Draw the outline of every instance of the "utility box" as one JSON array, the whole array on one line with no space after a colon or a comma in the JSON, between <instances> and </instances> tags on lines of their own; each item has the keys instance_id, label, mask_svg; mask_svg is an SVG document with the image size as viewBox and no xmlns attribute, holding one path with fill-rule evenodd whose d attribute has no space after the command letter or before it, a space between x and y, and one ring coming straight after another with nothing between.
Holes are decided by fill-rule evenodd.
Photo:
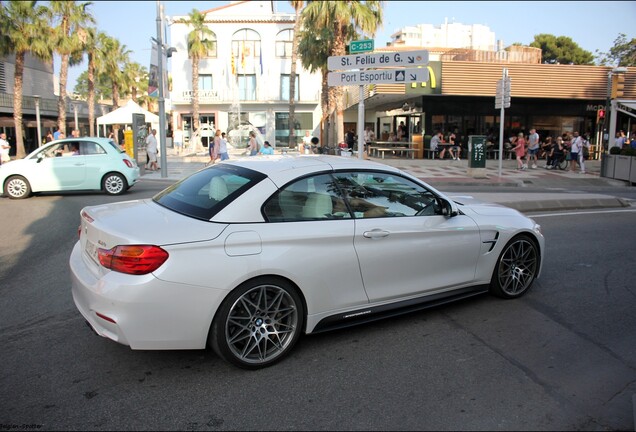
<instances>
[{"instance_id":1,"label":"utility box","mask_svg":"<svg viewBox=\"0 0 636 432\"><path fill-rule=\"evenodd\" d=\"M469 175L475 178L487 178L486 171L486 141L487 137L482 135L469 135L468 140L468 175Z\"/></svg>"}]
</instances>

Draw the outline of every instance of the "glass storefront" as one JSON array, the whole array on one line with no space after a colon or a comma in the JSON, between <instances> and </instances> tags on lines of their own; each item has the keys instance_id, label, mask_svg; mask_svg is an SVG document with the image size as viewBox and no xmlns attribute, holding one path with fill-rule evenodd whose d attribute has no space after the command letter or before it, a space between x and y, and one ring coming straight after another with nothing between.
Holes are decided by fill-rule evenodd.
<instances>
[{"instance_id":1,"label":"glass storefront","mask_svg":"<svg viewBox=\"0 0 636 432\"><path fill-rule=\"evenodd\" d=\"M275 112L275 138L276 146L281 146L285 147L289 146L289 112ZM313 119L312 113L308 113L296 112L295 115L295 127L294 125L296 141L296 146L303 141L301 140L305 135L305 131L310 131L310 133L314 134Z\"/></svg>"}]
</instances>

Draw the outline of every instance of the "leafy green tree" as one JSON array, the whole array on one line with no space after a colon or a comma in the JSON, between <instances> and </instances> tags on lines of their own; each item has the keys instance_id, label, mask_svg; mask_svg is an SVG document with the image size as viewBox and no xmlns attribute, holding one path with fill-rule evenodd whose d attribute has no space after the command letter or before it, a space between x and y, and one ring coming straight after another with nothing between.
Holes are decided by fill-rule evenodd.
<instances>
[{"instance_id":1,"label":"leafy green tree","mask_svg":"<svg viewBox=\"0 0 636 432\"><path fill-rule=\"evenodd\" d=\"M289 103L289 147L294 148L296 145L295 120L295 108L296 86L296 73L298 54L299 33L302 24L301 11L304 6L304 0L290 0L290 3L295 11L295 22L293 32L292 52L290 78Z\"/></svg>"},{"instance_id":2,"label":"leafy green tree","mask_svg":"<svg viewBox=\"0 0 636 432\"><path fill-rule=\"evenodd\" d=\"M80 64L85 50L88 36L87 28L96 21L87 9L91 2L81 3L68 0L51 0L50 5L51 18L53 22L53 38L54 50L61 56L60 69L58 107L58 126L62 132L66 133L66 110L68 67L74 65Z\"/></svg>"},{"instance_id":3,"label":"leafy green tree","mask_svg":"<svg viewBox=\"0 0 636 432\"><path fill-rule=\"evenodd\" d=\"M127 89L126 93L131 95L132 100L137 103L138 101L138 92L143 92L148 90L148 70L143 66L137 62L129 62L124 65L123 72L124 82L126 85Z\"/></svg>"},{"instance_id":4,"label":"leafy green tree","mask_svg":"<svg viewBox=\"0 0 636 432\"><path fill-rule=\"evenodd\" d=\"M38 5L36 1L12 1L0 3L0 56L15 54L15 62L13 102L16 147L16 157L23 158L26 154L24 144L22 121L23 79L25 58L27 53L44 61L50 61L52 57L49 28L47 20L48 8Z\"/></svg>"},{"instance_id":5,"label":"leafy green tree","mask_svg":"<svg viewBox=\"0 0 636 432\"><path fill-rule=\"evenodd\" d=\"M597 63L600 65L608 65L616 67L620 66L623 67L632 67L636 66L636 38L632 38L631 41L628 41L625 34L620 33L614 42L614 46L606 53L596 51L597 55Z\"/></svg>"},{"instance_id":6,"label":"leafy green tree","mask_svg":"<svg viewBox=\"0 0 636 432\"><path fill-rule=\"evenodd\" d=\"M112 99L112 88L110 79L104 74L99 74L95 73L94 91L94 96L95 100ZM82 99L86 99L88 102L89 94L88 86L89 88L88 70L83 72L78 76L74 90L73 88L74 93L79 94Z\"/></svg>"},{"instance_id":7,"label":"leafy green tree","mask_svg":"<svg viewBox=\"0 0 636 432\"><path fill-rule=\"evenodd\" d=\"M565 36L556 36L549 34L539 34L534 36L534 40L530 45L531 47L540 48L542 52L543 63L551 64L593 65L593 55L588 51L584 50L570 38Z\"/></svg>"},{"instance_id":8,"label":"leafy green tree","mask_svg":"<svg viewBox=\"0 0 636 432\"><path fill-rule=\"evenodd\" d=\"M192 64L192 84L193 124L194 131L199 128L199 65L200 59L206 57L208 52L214 48L215 41L211 39L213 32L205 23L206 14L202 13L195 8L188 14L190 19L178 21L189 25L192 29L188 34L187 40L188 54Z\"/></svg>"},{"instance_id":9,"label":"leafy green tree","mask_svg":"<svg viewBox=\"0 0 636 432\"><path fill-rule=\"evenodd\" d=\"M330 49L329 56L341 56L346 54L346 45L353 39L351 28L355 29L355 33L372 37L382 23L382 1L372 0L363 1L357 0L336 1L330 0L323 1L310 1L303 12L305 22L315 26L332 28L334 37ZM341 87L336 87L335 94L335 111L337 116L336 127L336 134L337 142L344 141L343 118L343 91Z\"/></svg>"}]
</instances>

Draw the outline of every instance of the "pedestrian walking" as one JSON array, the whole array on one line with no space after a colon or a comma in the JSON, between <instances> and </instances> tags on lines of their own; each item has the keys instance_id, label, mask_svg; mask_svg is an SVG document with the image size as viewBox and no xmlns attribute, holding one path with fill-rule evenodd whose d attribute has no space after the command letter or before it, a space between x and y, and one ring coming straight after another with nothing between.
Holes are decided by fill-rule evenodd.
<instances>
[{"instance_id":1,"label":"pedestrian walking","mask_svg":"<svg viewBox=\"0 0 636 432\"><path fill-rule=\"evenodd\" d=\"M517 137L516 144L514 149L516 157L517 163L517 169L522 170L527 169L527 165L523 163L523 159L525 155L526 147L526 141L524 137L524 134L520 132Z\"/></svg>"},{"instance_id":2,"label":"pedestrian walking","mask_svg":"<svg viewBox=\"0 0 636 432\"><path fill-rule=\"evenodd\" d=\"M2 164L10 161L10 145L7 139L6 133L0 133L0 165Z\"/></svg>"},{"instance_id":3,"label":"pedestrian walking","mask_svg":"<svg viewBox=\"0 0 636 432\"><path fill-rule=\"evenodd\" d=\"M152 171L158 170L157 161L157 156L158 150L156 136L156 129L153 129L146 139L146 150L148 158L149 169Z\"/></svg>"},{"instance_id":4,"label":"pedestrian walking","mask_svg":"<svg viewBox=\"0 0 636 432\"><path fill-rule=\"evenodd\" d=\"M571 141L570 152L570 171L575 173L576 169L576 165L580 163L579 160L579 155L582 149L582 139L579 135L578 131L573 131L573 137Z\"/></svg>"},{"instance_id":5,"label":"pedestrian walking","mask_svg":"<svg viewBox=\"0 0 636 432\"><path fill-rule=\"evenodd\" d=\"M248 151L249 149L249 156L255 156L258 154L259 148L258 143L256 139L256 133L252 130L249 134L250 137Z\"/></svg>"},{"instance_id":6,"label":"pedestrian walking","mask_svg":"<svg viewBox=\"0 0 636 432\"><path fill-rule=\"evenodd\" d=\"M528 138L528 146L526 158L526 166L530 166L533 170L537 168L537 155L539 151L539 141L540 137L534 128L530 130Z\"/></svg>"},{"instance_id":7,"label":"pedestrian walking","mask_svg":"<svg viewBox=\"0 0 636 432\"><path fill-rule=\"evenodd\" d=\"M227 148L227 143L226 134L227 133L223 132L221 134L221 138L218 151L218 156L222 162L223 161L229 159L228 149Z\"/></svg>"}]
</instances>

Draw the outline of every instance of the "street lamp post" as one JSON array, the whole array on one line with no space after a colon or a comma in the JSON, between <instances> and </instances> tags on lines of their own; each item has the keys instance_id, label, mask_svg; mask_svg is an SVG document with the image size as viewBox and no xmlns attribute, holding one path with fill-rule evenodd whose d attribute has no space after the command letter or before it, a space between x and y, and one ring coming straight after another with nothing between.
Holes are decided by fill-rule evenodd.
<instances>
[{"instance_id":1,"label":"street lamp post","mask_svg":"<svg viewBox=\"0 0 636 432\"><path fill-rule=\"evenodd\" d=\"M78 112L79 104L76 102L72 102L72 104L74 112L74 128L75 130L79 130L78 116Z\"/></svg>"},{"instance_id":2,"label":"street lamp post","mask_svg":"<svg viewBox=\"0 0 636 432\"><path fill-rule=\"evenodd\" d=\"M166 138L165 125L165 106L164 91L163 68L164 49L162 35L162 21L161 5L159 0L157 0L157 35L158 69L158 94L159 116L159 133L161 165L161 178L167 178Z\"/></svg>"},{"instance_id":3,"label":"street lamp post","mask_svg":"<svg viewBox=\"0 0 636 432\"><path fill-rule=\"evenodd\" d=\"M42 142L41 124L40 115L40 96L38 95L33 95L34 101L35 101L36 117L37 126L38 142L38 147L41 146Z\"/></svg>"}]
</instances>

